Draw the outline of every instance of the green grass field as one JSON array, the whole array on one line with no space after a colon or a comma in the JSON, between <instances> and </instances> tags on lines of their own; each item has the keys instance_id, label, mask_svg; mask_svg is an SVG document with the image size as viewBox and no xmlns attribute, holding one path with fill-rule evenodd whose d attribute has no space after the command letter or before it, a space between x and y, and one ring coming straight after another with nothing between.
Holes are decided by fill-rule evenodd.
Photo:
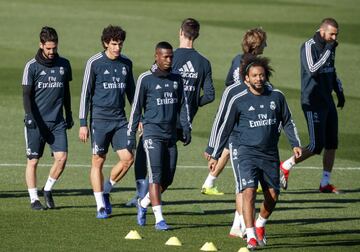
<instances>
[{"instance_id":1,"label":"green grass field","mask_svg":"<svg viewBox=\"0 0 360 252\"><path fill-rule=\"evenodd\" d=\"M0 161L0 251L198 251L205 242L213 242L220 251L237 251L246 244L243 240L227 238L234 212L234 185L232 170L228 167L218 180L218 187L227 193L219 198L200 195L200 188L207 174L206 163L202 157L219 99L224 86L223 82L232 59L240 50L240 42L245 31L256 26L262 26L268 33L268 46L263 54L271 59L275 72L272 82L285 93L299 131L303 144L307 144L307 129L300 106L299 46L313 34L322 18L329 16L335 17L340 24L339 46L337 50L336 67L345 89L346 106L339 114L340 144L333 174L332 181L347 193L340 195L325 195L317 193L321 172L321 157L313 157L295 168L291 176L288 191L282 192L279 203L267 226L268 244L265 251L360 251L360 134L358 128L360 124L360 97L357 78L360 62L360 8L356 0L337 1L333 0L306 1L294 0L253 0L147 1L143 0L111 1L82 0L70 1L11 0L0 2L0 87L0 130L1 134ZM217 94L216 101L200 110L193 124L193 143L188 147L179 147L179 165L174 184L163 196L165 217L174 230L167 232L154 232L154 217L149 210L147 227L139 228L136 224L136 209L122 206L134 194L133 169L116 188L113 193L114 213L109 220L96 220L95 215L95 204L89 180L90 147L78 141L78 121L69 133L69 157L67 169L54 189L55 200L58 207L53 211L34 212L29 209L29 200L24 177L25 158L23 128L23 116L21 78L25 62L33 57L38 47L38 34L42 26L49 25L56 28L60 36L59 53L70 60L73 68L73 80L71 84L73 113L75 117L78 112L82 77L86 60L92 55L101 50L100 37L102 29L109 24L121 25L128 32L123 53L133 60L135 76L148 69L153 61L153 48L158 41L167 40L177 48L180 22L187 17L194 17L201 22L201 34L194 46L211 61ZM39 189L43 186L48 173L51 158L47 148L38 171ZM279 146L282 159L291 154L286 138L282 137ZM176 236L183 243L183 247L170 247L163 244L172 236ZM124 239L125 235L135 228L144 239L133 241ZM109 153L105 174L109 174L110 166L116 162L115 154Z\"/></svg>"}]
</instances>

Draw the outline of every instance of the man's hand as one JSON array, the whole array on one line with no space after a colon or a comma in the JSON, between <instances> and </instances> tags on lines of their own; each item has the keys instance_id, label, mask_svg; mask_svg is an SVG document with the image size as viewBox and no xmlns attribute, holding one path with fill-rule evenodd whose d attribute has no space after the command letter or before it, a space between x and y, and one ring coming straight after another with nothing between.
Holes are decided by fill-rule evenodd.
<instances>
[{"instance_id":1,"label":"man's hand","mask_svg":"<svg viewBox=\"0 0 360 252\"><path fill-rule=\"evenodd\" d=\"M72 115L72 112L68 112L66 115L66 119L65 120L66 124L66 128L69 129L71 129L73 127L74 123Z\"/></svg>"},{"instance_id":2,"label":"man's hand","mask_svg":"<svg viewBox=\"0 0 360 252\"><path fill-rule=\"evenodd\" d=\"M338 103L337 102L337 107L338 107L342 109L343 109L345 103L345 99L344 94L343 92L339 92L335 95L337 95Z\"/></svg>"},{"instance_id":3,"label":"man's hand","mask_svg":"<svg viewBox=\"0 0 360 252\"><path fill-rule=\"evenodd\" d=\"M214 171L218 161L214 159L211 157L210 158L208 161L208 169L211 171L209 172L213 172Z\"/></svg>"},{"instance_id":4,"label":"man's hand","mask_svg":"<svg viewBox=\"0 0 360 252\"><path fill-rule=\"evenodd\" d=\"M183 138L184 142L183 140L184 144L183 145L185 146L189 144L190 144L191 140L191 132L189 131L183 131Z\"/></svg>"},{"instance_id":5,"label":"man's hand","mask_svg":"<svg viewBox=\"0 0 360 252\"><path fill-rule=\"evenodd\" d=\"M302 156L302 148L300 147L295 147L294 146L293 151L295 158L298 158Z\"/></svg>"},{"instance_id":6,"label":"man's hand","mask_svg":"<svg viewBox=\"0 0 360 252\"><path fill-rule=\"evenodd\" d=\"M24 122L26 127L30 129L35 129L36 127L36 123L32 115L33 114L25 114Z\"/></svg>"},{"instance_id":7,"label":"man's hand","mask_svg":"<svg viewBox=\"0 0 360 252\"><path fill-rule=\"evenodd\" d=\"M142 122L139 122L138 126L138 130L139 136L140 138L143 134L143 126Z\"/></svg>"},{"instance_id":8,"label":"man's hand","mask_svg":"<svg viewBox=\"0 0 360 252\"><path fill-rule=\"evenodd\" d=\"M205 152L203 154L205 159L208 161L210 160L211 156L209 153Z\"/></svg>"},{"instance_id":9,"label":"man's hand","mask_svg":"<svg viewBox=\"0 0 360 252\"><path fill-rule=\"evenodd\" d=\"M87 140L89 136L89 131L87 126L82 126L81 128L80 126L79 133L79 137L80 141L84 143L88 141Z\"/></svg>"}]
</instances>

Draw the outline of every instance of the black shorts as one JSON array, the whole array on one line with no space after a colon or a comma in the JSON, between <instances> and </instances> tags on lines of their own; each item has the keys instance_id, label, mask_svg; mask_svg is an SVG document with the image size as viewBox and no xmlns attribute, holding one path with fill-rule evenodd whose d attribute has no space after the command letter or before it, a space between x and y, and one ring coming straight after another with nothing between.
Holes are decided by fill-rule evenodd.
<instances>
[{"instance_id":1,"label":"black shorts","mask_svg":"<svg viewBox=\"0 0 360 252\"><path fill-rule=\"evenodd\" d=\"M320 154L323 148L328 149L337 149L338 145L338 118L336 108L334 104L330 104L327 108L317 109L313 109L303 108L304 115L307 121L309 137L310 142L306 148L311 152L315 154Z\"/></svg>"},{"instance_id":2,"label":"black shorts","mask_svg":"<svg viewBox=\"0 0 360 252\"><path fill-rule=\"evenodd\" d=\"M32 159L38 159L42 157L46 142L50 147L52 152L68 152L68 146L66 128L66 123L63 121L59 122L46 122L37 125L36 129L30 129L25 126L24 133L25 131L26 152L27 158Z\"/></svg>"},{"instance_id":3,"label":"black shorts","mask_svg":"<svg viewBox=\"0 0 360 252\"><path fill-rule=\"evenodd\" d=\"M172 184L176 169L177 158L178 152L177 153L176 139L157 139L147 138L143 137L143 142L146 155L149 178L150 183L160 184L165 189Z\"/></svg>"},{"instance_id":4,"label":"black shorts","mask_svg":"<svg viewBox=\"0 0 360 252\"><path fill-rule=\"evenodd\" d=\"M232 166L233 168L236 186L236 193L242 192L245 188L257 188L259 181L264 191L268 188L273 188L279 195L280 191L280 182L279 169L280 161L273 161L264 159L260 159L259 157L250 157L245 158L243 157L237 156L237 148L233 148L233 146L229 146L231 147L230 151Z\"/></svg>"},{"instance_id":5,"label":"black shorts","mask_svg":"<svg viewBox=\"0 0 360 252\"><path fill-rule=\"evenodd\" d=\"M127 147L127 123L124 123L124 121L112 120L99 120L93 119L91 125L92 152L92 153L100 155L108 153L108 149L111 142L113 150L116 151L124 149Z\"/></svg>"}]
</instances>

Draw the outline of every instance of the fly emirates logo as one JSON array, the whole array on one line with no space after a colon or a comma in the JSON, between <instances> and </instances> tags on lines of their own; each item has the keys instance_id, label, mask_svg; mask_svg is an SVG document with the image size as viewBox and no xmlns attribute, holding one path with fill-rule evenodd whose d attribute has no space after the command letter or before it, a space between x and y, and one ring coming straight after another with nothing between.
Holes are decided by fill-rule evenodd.
<instances>
[{"instance_id":1,"label":"fly emirates logo","mask_svg":"<svg viewBox=\"0 0 360 252\"><path fill-rule=\"evenodd\" d=\"M156 99L157 103L158 106L170 104L174 104L178 102L178 100L175 96L175 98L173 98L173 93L171 92L164 92L164 98L158 98Z\"/></svg>"},{"instance_id":2,"label":"fly emirates logo","mask_svg":"<svg viewBox=\"0 0 360 252\"><path fill-rule=\"evenodd\" d=\"M271 125L276 124L276 118L273 119L271 118L268 119L268 118L267 114L258 114L258 119L260 120L250 120L249 123L250 128L254 128L258 127L267 126Z\"/></svg>"},{"instance_id":3,"label":"fly emirates logo","mask_svg":"<svg viewBox=\"0 0 360 252\"><path fill-rule=\"evenodd\" d=\"M48 78L48 82L38 82L38 87L39 89L50 88L62 88L63 86L63 82L61 81L57 81L57 78L52 76L49 76Z\"/></svg>"}]
</instances>

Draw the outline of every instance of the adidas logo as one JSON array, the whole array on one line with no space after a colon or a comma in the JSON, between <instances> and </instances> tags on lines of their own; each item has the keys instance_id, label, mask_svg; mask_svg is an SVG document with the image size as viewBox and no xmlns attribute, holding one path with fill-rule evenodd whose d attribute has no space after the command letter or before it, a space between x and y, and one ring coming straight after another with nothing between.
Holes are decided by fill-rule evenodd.
<instances>
[{"instance_id":1,"label":"adidas logo","mask_svg":"<svg viewBox=\"0 0 360 252\"><path fill-rule=\"evenodd\" d=\"M42 72L39 74L43 76L44 75L46 75L46 73L43 69Z\"/></svg>"},{"instance_id":2,"label":"adidas logo","mask_svg":"<svg viewBox=\"0 0 360 252\"><path fill-rule=\"evenodd\" d=\"M158 83L155 89L157 90L162 88L161 87Z\"/></svg>"},{"instance_id":3,"label":"adidas logo","mask_svg":"<svg viewBox=\"0 0 360 252\"><path fill-rule=\"evenodd\" d=\"M110 73L107 69L104 71L104 75L110 74Z\"/></svg>"},{"instance_id":4,"label":"adidas logo","mask_svg":"<svg viewBox=\"0 0 360 252\"><path fill-rule=\"evenodd\" d=\"M195 70L191 62L192 61L187 61L179 70L179 71L181 74L183 78L197 78L199 73L195 72Z\"/></svg>"},{"instance_id":5,"label":"adidas logo","mask_svg":"<svg viewBox=\"0 0 360 252\"><path fill-rule=\"evenodd\" d=\"M250 106L248 110L249 111L254 111L256 109L252 106Z\"/></svg>"}]
</instances>

